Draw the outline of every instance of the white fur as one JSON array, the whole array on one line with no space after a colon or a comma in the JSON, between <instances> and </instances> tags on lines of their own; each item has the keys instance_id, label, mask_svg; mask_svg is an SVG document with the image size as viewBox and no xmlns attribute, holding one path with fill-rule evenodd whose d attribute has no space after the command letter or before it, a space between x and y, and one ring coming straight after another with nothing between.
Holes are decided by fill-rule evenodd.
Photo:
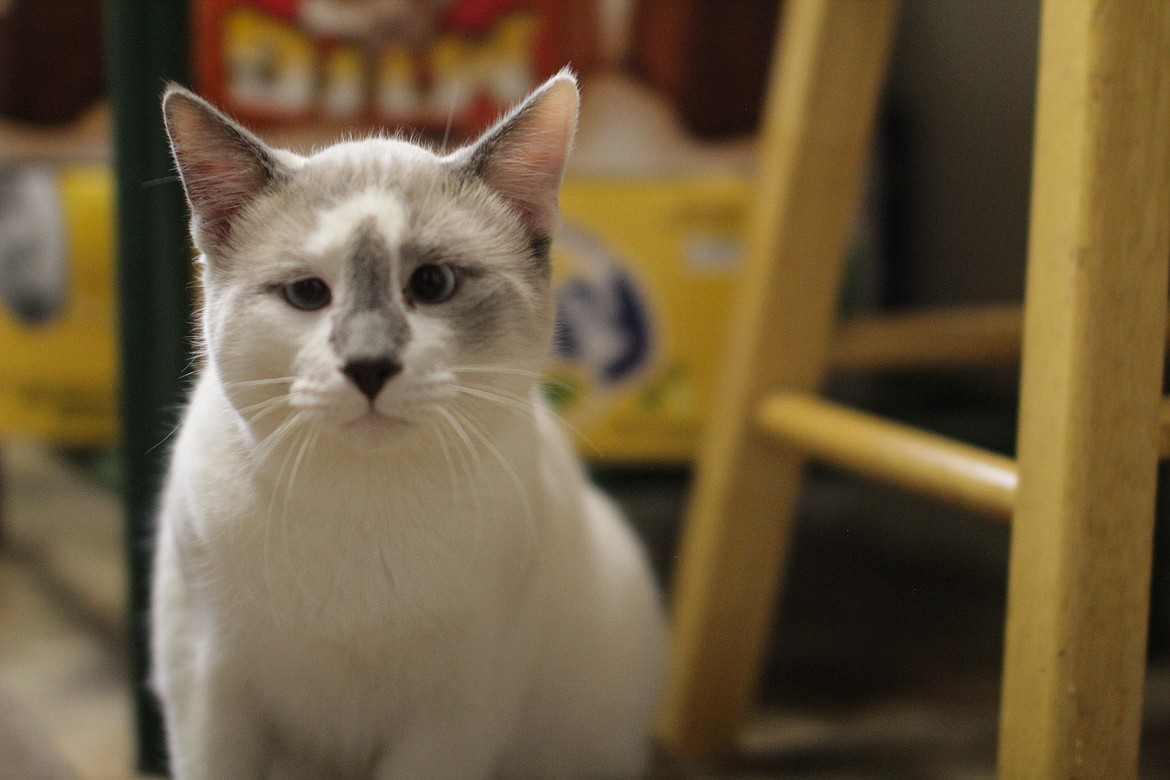
<instances>
[{"instance_id":1,"label":"white fur","mask_svg":"<svg viewBox=\"0 0 1170 780\"><path fill-rule=\"evenodd\" d=\"M404 239L406 204L391 192L359 190L301 233L240 241L237 256L204 262L204 334L208 356L178 435L160 511L152 617L153 683L164 705L174 774L177 780L495 778L634 778L647 767L649 723L659 697L664 658L664 622L658 595L641 549L613 505L590 485L570 445L540 399L535 372L547 346L551 302L538 286L516 296L510 316L527 325L486 346L461 347L452 322L421 306L408 309L410 339L401 357L403 368L371 403L342 374L329 344L329 313L297 311L261 283L309 274L328 282L338 303L347 299L342 253L347 233L369 213L378 213L378 231L391 247ZM505 237L483 242L483 263L506 275ZM253 222L282 211L270 205L247 212Z\"/></svg>"},{"instance_id":2,"label":"white fur","mask_svg":"<svg viewBox=\"0 0 1170 780\"><path fill-rule=\"evenodd\" d=\"M663 647L661 611L641 552L609 502L587 485L569 448L540 405L493 441L505 462L478 448L474 470L451 484L455 445L411 448L375 464L360 462L344 443L324 440L297 464L295 482L275 478L300 452L273 455L271 468L256 469L251 451L210 375L197 392L177 447L160 526L155 594L156 685L166 705L177 778L262 778L275 761L289 777L399 778L558 777L633 777L645 767L648 723L658 695Z\"/></svg>"},{"instance_id":3,"label":"white fur","mask_svg":"<svg viewBox=\"0 0 1170 780\"><path fill-rule=\"evenodd\" d=\"M317 228L310 236L304 247L308 253L320 255L338 252L345 246L359 223L368 218L374 219L377 228L389 245L395 246L401 243L406 230L406 214L401 204L395 199L387 198L376 190L370 188L344 201L335 207L320 214Z\"/></svg>"}]
</instances>

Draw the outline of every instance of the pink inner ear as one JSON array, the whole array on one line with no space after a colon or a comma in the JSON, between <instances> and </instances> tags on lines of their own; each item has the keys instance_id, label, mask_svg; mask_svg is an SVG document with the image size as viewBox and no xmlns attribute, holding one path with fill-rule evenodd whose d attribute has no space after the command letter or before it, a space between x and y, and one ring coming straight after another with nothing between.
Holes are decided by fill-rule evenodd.
<instances>
[{"instance_id":1,"label":"pink inner ear","mask_svg":"<svg viewBox=\"0 0 1170 780\"><path fill-rule=\"evenodd\" d=\"M220 239L226 238L233 219L264 183L254 166L240 165L238 160L216 157L211 154L193 156L184 168L184 176L192 209L199 222L200 230L210 232Z\"/></svg>"},{"instance_id":2,"label":"pink inner ear","mask_svg":"<svg viewBox=\"0 0 1170 780\"><path fill-rule=\"evenodd\" d=\"M195 97L179 93L168 95L165 105L167 124L175 157L191 207L193 232L201 250L207 251L228 237L233 219L260 191L272 175L272 161L267 150L247 132Z\"/></svg>"},{"instance_id":3,"label":"pink inner ear","mask_svg":"<svg viewBox=\"0 0 1170 780\"><path fill-rule=\"evenodd\" d=\"M512 116L506 119L488 135L500 134L496 147L492 149L482 172L484 180L519 210L528 228L534 235L547 236L555 229L557 217L557 198L576 125L578 99L575 82L568 78L561 78L553 81Z\"/></svg>"},{"instance_id":4,"label":"pink inner ear","mask_svg":"<svg viewBox=\"0 0 1170 780\"><path fill-rule=\"evenodd\" d=\"M517 156L494 161L490 175L490 184L521 212L530 230L539 233L548 233L555 225L558 194L561 182L561 172L565 156L540 152L523 157Z\"/></svg>"}]
</instances>

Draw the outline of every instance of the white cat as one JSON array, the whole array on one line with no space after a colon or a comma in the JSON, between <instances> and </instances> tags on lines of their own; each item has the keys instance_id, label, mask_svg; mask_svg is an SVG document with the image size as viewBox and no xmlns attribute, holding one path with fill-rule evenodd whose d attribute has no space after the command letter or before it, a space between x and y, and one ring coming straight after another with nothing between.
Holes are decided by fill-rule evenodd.
<instances>
[{"instance_id":1,"label":"white cat","mask_svg":"<svg viewBox=\"0 0 1170 780\"><path fill-rule=\"evenodd\" d=\"M181 780L229 780L273 777L371 779L633 777L647 767L649 723L659 695L664 663L664 624L658 595L641 549L611 503L590 486L570 445L539 398L538 374L549 351L553 318L548 245L557 220L557 195L576 124L578 100L575 78L562 72L472 145L445 157L403 141L380 138L340 143L306 158L268 147L199 98L175 86L164 97L165 120L189 202L203 285L202 338L206 359L175 445L158 528L153 615L153 681L165 707L174 775Z\"/></svg>"}]
</instances>

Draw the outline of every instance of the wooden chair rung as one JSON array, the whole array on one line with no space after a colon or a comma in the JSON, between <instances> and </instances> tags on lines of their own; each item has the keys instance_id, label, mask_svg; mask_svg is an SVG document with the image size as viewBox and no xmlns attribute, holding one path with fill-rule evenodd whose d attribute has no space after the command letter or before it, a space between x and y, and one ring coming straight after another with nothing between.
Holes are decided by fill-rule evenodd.
<instances>
[{"instance_id":1,"label":"wooden chair rung","mask_svg":"<svg viewBox=\"0 0 1170 780\"><path fill-rule=\"evenodd\" d=\"M830 367L835 371L858 372L901 370L963 368L1010 365L1019 362L1022 342L1023 314L1020 304L988 304L903 313L867 315L842 322L835 332L830 353ZM1170 456L1170 431L1162 450L1163 457ZM1166 343L1170 346L1170 323L1166 330Z\"/></svg>"},{"instance_id":2,"label":"wooden chair rung","mask_svg":"<svg viewBox=\"0 0 1170 780\"><path fill-rule=\"evenodd\" d=\"M1022 337L1022 312L1019 304L998 304L978 307L966 307L920 312L863 317L843 322L835 333L830 355L830 365L834 370L853 371L894 370L952 367L968 368L980 365L1010 365L1019 361Z\"/></svg>"},{"instance_id":3,"label":"wooden chair rung","mask_svg":"<svg viewBox=\"0 0 1170 780\"><path fill-rule=\"evenodd\" d=\"M894 483L913 491L938 498L1004 520L1010 519L1014 507L1017 479L1016 463L1010 458L944 437L843 407L803 393L779 392L768 397L761 403L756 419L761 428L784 444L811 458L829 463L872 478Z\"/></svg>"}]
</instances>

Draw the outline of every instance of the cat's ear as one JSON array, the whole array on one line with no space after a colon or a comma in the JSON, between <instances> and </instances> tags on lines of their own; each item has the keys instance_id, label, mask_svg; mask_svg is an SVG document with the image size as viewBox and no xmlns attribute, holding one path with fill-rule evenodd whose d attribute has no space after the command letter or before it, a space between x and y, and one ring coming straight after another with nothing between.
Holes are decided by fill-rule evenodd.
<instances>
[{"instance_id":1,"label":"cat's ear","mask_svg":"<svg viewBox=\"0 0 1170 780\"><path fill-rule=\"evenodd\" d=\"M228 242L235 219L244 208L269 185L287 173L287 166L278 159L275 153L254 135L196 95L178 85L170 85L163 96L163 113L174 159L178 169L192 214L192 233L196 246L203 252L213 258Z\"/></svg>"},{"instance_id":2,"label":"cat's ear","mask_svg":"<svg viewBox=\"0 0 1170 780\"><path fill-rule=\"evenodd\" d=\"M455 154L465 169L482 180L516 209L534 239L547 240L555 229L558 217L557 199L577 123L579 101L576 77L566 69L550 79L469 147Z\"/></svg>"}]
</instances>

